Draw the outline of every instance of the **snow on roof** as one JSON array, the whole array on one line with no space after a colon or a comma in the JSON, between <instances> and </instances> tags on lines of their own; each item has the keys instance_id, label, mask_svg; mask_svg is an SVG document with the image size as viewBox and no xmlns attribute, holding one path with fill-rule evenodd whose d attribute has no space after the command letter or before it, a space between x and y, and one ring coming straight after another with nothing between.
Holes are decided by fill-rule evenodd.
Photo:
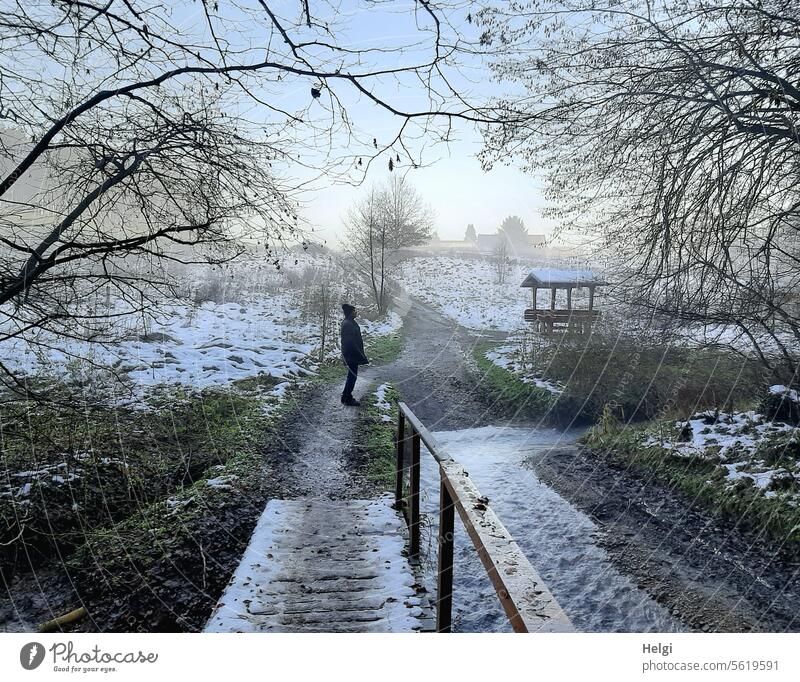
<instances>
[{"instance_id":1,"label":"snow on roof","mask_svg":"<svg viewBox=\"0 0 800 682\"><path fill-rule=\"evenodd\" d=\"M544 268L538 268L530 271L528 275L522 283L521 287L542 287L546 288L557 287L599 285L605 284L597 274L589 270L575 270Z\"/></svg>"}]
</instances>

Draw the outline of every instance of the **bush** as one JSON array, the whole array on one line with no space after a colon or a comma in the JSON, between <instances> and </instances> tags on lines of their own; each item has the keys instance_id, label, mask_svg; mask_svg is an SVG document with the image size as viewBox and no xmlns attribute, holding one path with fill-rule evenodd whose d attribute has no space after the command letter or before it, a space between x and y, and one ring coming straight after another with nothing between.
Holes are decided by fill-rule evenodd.
<instances>
[{"instance_id":1,"label":"bush","mask_svg":"<svg viewBox=\"0 0 800 682\"><path fill-rule=\"evenodd\" d=\"M703 408L734 409L752 404L764 383L761 366L754 360L743 359L741 355L720 349L701 349L665 345L652 339L612 333L607 330L596 329L590 336L558 335L551 336L533 335L526 340L530 349L525 360L531 371L566 387L554 409L560 415L572 413L581 421L597 422L607 405L621 422L675 416L684 417Z\"/></svg>"},{"instance_id":2,"label":"bush","mask_svg":"<svg viewBox=\"0 0 800 682\"><path fill-rule=\"evenodd\" d=\"M769 391L762 397L759 406L759 410L767 418L776 421L780 421L795 425L800 425L800 402L793 399L787 388L786 392L775 392Z\"/></svg>"}]
</instances>

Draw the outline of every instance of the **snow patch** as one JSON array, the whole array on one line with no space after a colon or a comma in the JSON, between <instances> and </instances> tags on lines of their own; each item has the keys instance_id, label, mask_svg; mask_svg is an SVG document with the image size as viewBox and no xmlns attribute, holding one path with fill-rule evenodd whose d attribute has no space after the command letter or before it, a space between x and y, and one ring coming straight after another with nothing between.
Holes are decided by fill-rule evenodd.
<instances>
[{"instance_id":1,"label":"snow patch","mask_svg":"<svg viewBox=\"0 0 800 682\"><path fill-rule=\"evenodd\" d=\"M221 489L232 489L233 487L231 484L239 478L235 475L224 475L206 480L206 486Z\"/></svg>"},{"instance_id":2,"label":"snow patch","mask_svg":"<svg viewBox=\"0 0 800 682\"><path fill-rule=\"evenodd\" d=\"M387 400L386 393L393 387L389 382L381 384L374 392L376 400L375 405L381 412L381 421L388 423L393 421L392 412L392 404Z\"/></svg>"},{"instance_id":3,"label":"snow patch","mask_svg":"<svg viewBox=\"0 0 800 682\"><path fill-rule=\"evenodd\" d=\"M774 395L778 395L788 399L794 402L800 402L800 395L797 390L791 389L783 385L774 385L769 387L769 392Z\"/></svg>"},{"instance_id":4,"label":"snow patch","mask_svg":"<svg viewBox=\"0 0 800 682\"><path fill-rule=\"evenodd\" d=\"M537 387L545 390L557 396L562 394L564 389L559 386L554 382L527 372L519 367L516 358L519 351L518 345L514 344L513 339L509 339L512 343L496 347L486 352L485 357L495 365L514 374L516 378L525 383L531 384Z\"/></svg>"}]
</instances>

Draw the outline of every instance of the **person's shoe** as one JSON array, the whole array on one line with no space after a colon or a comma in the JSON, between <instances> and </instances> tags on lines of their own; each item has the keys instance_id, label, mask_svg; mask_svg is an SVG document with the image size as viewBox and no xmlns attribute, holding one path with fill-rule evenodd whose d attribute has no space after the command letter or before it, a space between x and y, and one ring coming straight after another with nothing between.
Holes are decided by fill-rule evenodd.
<instances>
[{"instance_id":1,"label":"person's shoe","mask_svg":"<svg viewBox=\"0 0 800 682\"><path fill-rule=\"evenodd\" d=\"M351 397L345 401L344 404L348 406L359 406L362 404L356 399Z\"/></svg>"},{"instance_id":2,"label":"person's shoe","mask_svg":"<svg viewBox=\"0 0 800 682\"><path fill-rule=\"evenodd\" d=\"M347 399L343 394L341 397L341 403L344 405L348 404L347 403Z\"/></svg>"}]
</instances>

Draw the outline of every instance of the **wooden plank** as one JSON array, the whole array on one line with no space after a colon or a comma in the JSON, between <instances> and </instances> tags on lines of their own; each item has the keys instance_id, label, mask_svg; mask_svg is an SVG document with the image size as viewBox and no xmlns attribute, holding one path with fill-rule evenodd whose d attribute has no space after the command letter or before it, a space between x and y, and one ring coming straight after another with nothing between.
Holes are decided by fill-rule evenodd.
<instances>
[{"instance_id":1,"label":"wooden plank","mask_svg":"<svg viewBox=\"0 0 800 682\"><path fill-rule=\"evenodd\" d=\"M574 631L572 624L542 580L506 529L491 509L486 498L482 497L462 466L452 460L439 462L442 481L449 493L485 568L515 632L567 632Z\"/></svg>"},{"instance_id":2,"label":"wooden plank","mask_svg":"<svg viewBox=\"0 0 800 682\"><path fill-rule=\"evenodd\" d=\"M445 450L438 442L431 433L420 421L407 405L402 401L398 403L399 409L405 416L413 431L417 433L435 460L440 461L443 459L450 459Z\"/></svg>"},{"instance_id":3,"label":"wooden plank","mask_svg":"<svg viewBox=\"0 0 800 682\"><path fill-rule=\"evenodd\" d=\"M264 510L240 563L205 628L209 632L409 632L429 629L430 609L417 588L418 578L405 554L406 530L402 518L391 506L393 496L387 495L373 500L271 500Z\"/></svg>"}]
</instances>

